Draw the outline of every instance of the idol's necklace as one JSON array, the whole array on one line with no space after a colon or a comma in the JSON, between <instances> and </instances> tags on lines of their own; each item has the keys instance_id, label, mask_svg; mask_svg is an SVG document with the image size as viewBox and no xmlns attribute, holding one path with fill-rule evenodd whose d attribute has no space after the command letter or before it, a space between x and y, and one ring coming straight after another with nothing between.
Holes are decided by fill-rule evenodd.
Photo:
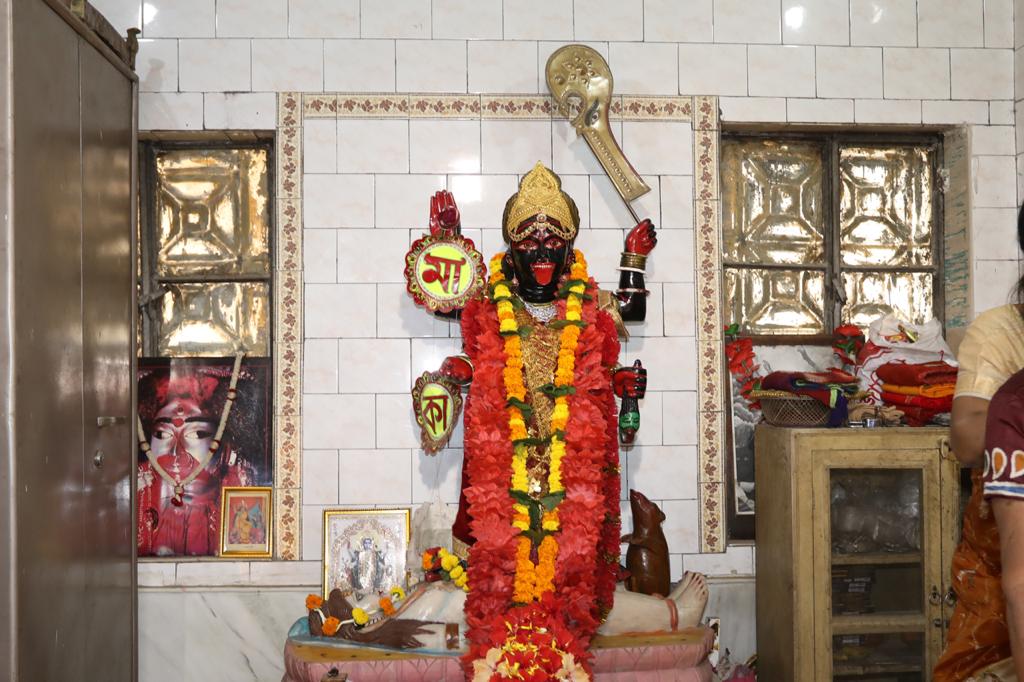
<instances>
[{"instance_id":1,"label":"idol's necklace","mask_svg":"<svg viewBox=\"0 0 1024 682\"><path fill-rule=\"evenodd\" d=\"M554 302L544 303L532 303L521 299L526 311L535 319L543 324L545 324L552 320L557 314L557 309Z\"/></svg>"},{"instance_id":2,"label":"idol's necklace","mask_svg":"<svg viewBox=\"0 0 1024 682\"><path fill-rule=\"evenodd\" d=\"M185 488L197 478L220 448L222 439L230 412L237 395L236 388L244 353L237 353L235 358L227 396L222 411L217 431L205 456L201 459L197 458L199 463L185 479L179 479L165 470L151 451L151 447L145 435L141 418L137 416L137 432L140 449L145 453L150 464L164 480L173 486L172 504L182 507Z\"/></svg>"}]
</instances>

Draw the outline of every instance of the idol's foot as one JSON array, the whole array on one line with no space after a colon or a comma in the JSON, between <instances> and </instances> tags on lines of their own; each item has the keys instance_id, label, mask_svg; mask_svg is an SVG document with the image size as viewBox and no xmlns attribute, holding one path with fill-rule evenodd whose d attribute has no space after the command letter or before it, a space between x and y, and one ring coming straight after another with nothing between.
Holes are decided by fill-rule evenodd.
<instances>
[{"instance_id":1,"label":"idol's foot","mask_svg":"<svg viewBox=\"0 0 1024 682\"><path fill-rule=\"evenodd\" d=\"M669 598L676 602L679 618L679 627L693 627L699 624L703 616L708 599L708 593L707 580L703 574L692 572L686 572L678 586L670 593Z\"/></svg>"}]
</instances>

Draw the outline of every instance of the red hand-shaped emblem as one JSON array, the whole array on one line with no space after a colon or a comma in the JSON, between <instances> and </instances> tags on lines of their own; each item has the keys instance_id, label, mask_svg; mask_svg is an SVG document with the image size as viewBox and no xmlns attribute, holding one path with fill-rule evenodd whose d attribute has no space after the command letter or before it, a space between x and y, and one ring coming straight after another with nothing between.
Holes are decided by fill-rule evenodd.
<instances>
[{"instance_id":1,"label":"red hand-shaped emblem","mask_svg":"<svg viewBox=\"0 0 1024 682\"><path fill-rule=\"evenodd\" d=\"M461 225L460 214L452 194L446 190L439 190L430 199L430 214L429 227L431 235L440 236L446 236L460 233Z\"/></svg>"},{"instance_id":2,"label":"red hand-shaped emblem","mask_svg":"<svg viewBox=\"0 0 1024 682\"><path fill-rule=\"evenodd\" d=\"M648 255L653 250L657 243L657 239L655 227L650 219L645 219L635 226L628 234L625 241L625 250L628 252L643 255Z\"/></svg>"},{"instance_id":3,"label":"red hand-shaped emblem","mask_svg":"<svg viewBox=\"0 0 1024 682\"><path fill-rule=\"evenodd\" d=\"M615 395L620 398L624 396L641 399L645 396L647 384L647 370L637 363L630 367L622 367L616 370L613 375L613 387Z\"/></svg>"}]
</instances>

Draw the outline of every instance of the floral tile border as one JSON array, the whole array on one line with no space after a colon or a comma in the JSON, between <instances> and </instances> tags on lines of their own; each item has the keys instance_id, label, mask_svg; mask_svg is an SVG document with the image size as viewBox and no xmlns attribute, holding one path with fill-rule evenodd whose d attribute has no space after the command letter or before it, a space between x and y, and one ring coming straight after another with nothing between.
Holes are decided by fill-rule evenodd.
<instances>
[{"instance_id":1,"label":"floral tile border","mask_svg":"<svg viewBox=\"0 0 1024 682\"><path fill-rule=\"evenodd\" d=\"M338 94L336 98L336 114L338 118L403 118L409 115L409 97L402 95L344 95Z\"/></svg>"},{"instance_id":2,"label":"floral tile border","mask_svg":"<svg viewBox=\"0 0 1024 682\"><path fill-rule=\"evenodd\" d=\"M481 107L480 95L410 95L408 99L409 103L409 109L408 114L410 118L464 118L475 119L480 117Z\"/></svg>"},{"instance_id":3,"label":"floral tile border","mask_svg":"<svg viewBox=\"0 0 1024 682\"><path fill-rule=\"evenodd\" d=\"M720 553L725 551L725 530L723 517L725 484L721 482L700 483L701 550L702 553Z\"/></svg>"},{"instance_id":4,"label":"floral tile border","mask_svg":"<svg viewBox=\"0 0 1024 682\"><path fill-rule=\"evenodd\" d=\"M693 100L689 97L657 97L623 96L621 117L630 120L661 120L668 119L673 120L688 121L692 120L693 106Z\"/></svg>"},{"instance_id":5,"label":"floral tile border","mask_svg":"<svg viewBox=\"0 0 1024 682\"><path fill-rule=\"evenodd\" d=\"M725 478L721 468L723 464L718 454L722 451L724 422L722 411L700 411L698 417L699 444L698 449L699 463L698 482L722 482Z\"/></svg>"},{"instance_id":6,"label":"floral tile border","mask_svg":"<svg viewBox=\"0 0 1024 682\"><path fill-rule=\"evenodd\" d=\"M481 99L481 117L485 119L549 119L555 116L559 116L556 103L552 98L544 96L499 96L483 95Z\"/></svg>"},{"instance_id":7,"label":"floral tile border","mask_svg":"<svg viewBox=\"0 0 1024 682\"><path fill-rule=\"evenodd\" d=\"M277 202L277 230L278 240L276 245L277 269L287 271L298 271L302 269L301 232L301 200L293 198L281 199Z\"/></svg>"},{"instance_id":8,"label":"floral tile border","mask_svg":"<svg viewBox=\"0 0 1024 682\"><path fill-rule=\"evenodd\" d=\"M337 116L338 106L337 96L332 94L317 94L306 94L302 99L303 111L303 119L310 118L333 118Z\"/></svg>"},{"instance_id":9,"label":"floral tile border","mask_svg":"<svg viewBox=\"0 0 1024 682\"><path fill-rule=\"evenodd\" d=\"M275 488L275 494L277 499L276 508L276 524L277 536L275 540L277 557L282 560L293 561L301 559L300 553L299 516L301 490L297 488Z\"/></svg>"},{"instance_id":10,"label":"floral tile border","mask_svg":"<svg viewBox=\"0 0 1024 682\"><path fill-rule=\"evenodd\" d=\"M301 184L302 135L301 128L290 126L277 129L277 158L276 162L277 180L277 199L300 198L302 183Z\"/></svg>"},{"instance_id":11,"label":"floral tile border","mask_svg":"<svg viewBox=\"0 0 1024 682\"><path fill-rule=\"evenodd\" d=\"M720 115L717 97L707 96L698 96L694 98L696 116L694 127L697 130L720 130Z\"/></svg>"}]
</instances>

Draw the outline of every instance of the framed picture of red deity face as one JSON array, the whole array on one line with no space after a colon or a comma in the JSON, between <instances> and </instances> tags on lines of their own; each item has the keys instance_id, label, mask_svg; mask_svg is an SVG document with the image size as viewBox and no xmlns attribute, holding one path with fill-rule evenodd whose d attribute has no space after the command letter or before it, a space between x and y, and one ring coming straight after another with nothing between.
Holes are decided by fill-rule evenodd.
<instances>
[{"instance_id":1,"label":"framed picture of red deity face","mask_svg":"<svg viewBox=\"0 0 1024 682\"><path fill-rule=\"evenodd\" d=\"M269 357L243 357L238 365L234 393L230 388L235 369L235 357L223 358L140 358L138 364L138 412L135 427L138 444L137 485L137 539L139 556L216 556L220 551L222 487L272 486L273 482L272 439L272 377ZM273 515L265 516L269 526Z\"/></svg>"},{"instance_id":2,"label":"framed picture of red deity face","mask_svg":"<svg viewBox=\"0 0 1024 682\"><path fill-rule=\"evenodd\" d=\"M219 555L226 557L270 558L272 554L272 487L224 487L222 491L220 544Z\"/></svg>"}]
</instances>

